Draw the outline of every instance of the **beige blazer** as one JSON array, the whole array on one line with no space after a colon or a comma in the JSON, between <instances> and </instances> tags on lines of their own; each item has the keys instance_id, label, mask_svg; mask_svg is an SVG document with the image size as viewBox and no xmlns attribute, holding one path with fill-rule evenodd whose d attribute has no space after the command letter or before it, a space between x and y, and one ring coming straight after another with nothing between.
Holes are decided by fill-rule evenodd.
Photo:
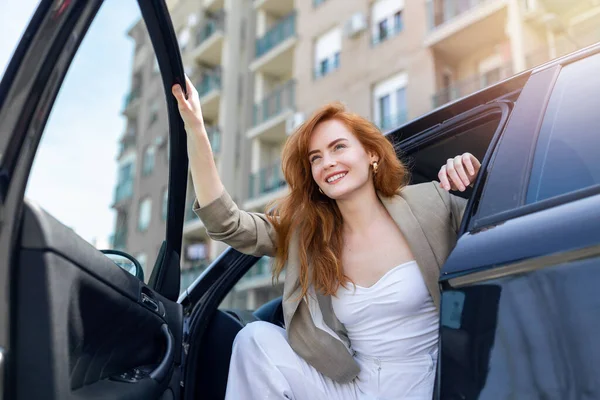
<instances>
[{"instance_id":1,"label":"beige blazer","mask_svg":"<svg viewBox=\"0 0 600 400\"><path fill-rule=\"evenodd\" d=\"M299 284L299 239L292 236L285 272L283 299L283 314L289 342L294 351L324 375L340 383L349 382L359 374L359 367L352 356L351 345L343 325L334 315L330 296L320 295L311 288L306 298L299 300L301 290ZM406 186L399 194L389 198L378 195L383 204L404 235L414 255L435 305L439 310L440 294L438 280L441 267L455 245L460 224L466 203L464 199L451 195L439 187L438 182ZM214 240L221 241L243 253L258 256L274 256L276 232L264 214L246 212L239 209L225 190L221 196L201 209L195 201L194 210L206 227L208 235Z\"/></svg>"}]
</instances>

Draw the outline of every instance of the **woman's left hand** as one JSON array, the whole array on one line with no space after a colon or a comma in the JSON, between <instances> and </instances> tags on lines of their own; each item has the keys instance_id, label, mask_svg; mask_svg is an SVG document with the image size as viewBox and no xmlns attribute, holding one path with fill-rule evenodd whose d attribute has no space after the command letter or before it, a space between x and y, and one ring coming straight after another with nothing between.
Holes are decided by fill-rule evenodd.
<instances>
[{"instance_id":1,"label":"woman's left hand","mask_svg":"<svg viewBox=\"0 0 600 400\"><path fill-rule=\"evenodd\" d=\"M481 165L478 159L468 152L453 158L448 159L446 164L442 166L438 174L441 187L447 191L452 190L456 190L463 191L474 182Z\"/></svg>"}]
</instances>

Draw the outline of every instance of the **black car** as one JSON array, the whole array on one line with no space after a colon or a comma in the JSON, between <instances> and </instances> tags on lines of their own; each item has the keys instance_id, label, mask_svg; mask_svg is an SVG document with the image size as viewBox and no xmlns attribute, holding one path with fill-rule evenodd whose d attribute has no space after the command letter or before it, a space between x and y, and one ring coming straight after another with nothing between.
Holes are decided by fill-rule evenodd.
<instances>
[{"instance_id":1,"label":"black car","mask_svg":"<svg viewBox=\"0 0 600 400\"><path fill-rule=\"evenodd\" d=\"M413 183L435 180L440 166L450 157L468 151L483 161L475 187L459 194L469 199L458 242L442 270L441 348L435 399L600 399L600 191L600 44L532 69L432 112L386 134L412 168ZM183 67L169 13L163 0L138 1L158 59L169 112L170 167L167 228L157 263L148 285L120 267L61 223L23 197L34 156L55 98L78 46L103 1L83 1L42 1L12 59L0 87L0 395L6 400L101 399L223 399L233 338L244 325L258 319L282 325L281 299L273 300L252 311L218 310L220 302L259 259L228 249L180 296L180 257L187 177L186 138L174 98L169 95L172 83L183 82Z\"/></svg>"}]
</instances>

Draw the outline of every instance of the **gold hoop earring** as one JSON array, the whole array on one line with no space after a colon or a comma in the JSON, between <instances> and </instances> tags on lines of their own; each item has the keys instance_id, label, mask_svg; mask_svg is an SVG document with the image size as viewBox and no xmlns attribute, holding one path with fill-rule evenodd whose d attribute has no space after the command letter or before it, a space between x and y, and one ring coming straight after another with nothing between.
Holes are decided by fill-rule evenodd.
<instances>
[{"instance_id":1,"label":"gold hoop earring","mask_svg":"<svg viewBox=\"0 0 600 400\"><path fill-rule=\"evenodd\" d=\"M372 164L373 170L374 175L376 175L378 171L378 163L374 161Z\"/></svg>"}]
</instances>

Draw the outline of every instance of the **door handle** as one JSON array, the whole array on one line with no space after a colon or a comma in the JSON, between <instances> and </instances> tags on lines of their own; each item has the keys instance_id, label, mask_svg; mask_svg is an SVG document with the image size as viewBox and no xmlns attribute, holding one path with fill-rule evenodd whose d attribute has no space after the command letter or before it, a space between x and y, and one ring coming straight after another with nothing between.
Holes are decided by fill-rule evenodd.
<instances>
[{"instance_id":1,"label":"door handle","mask_svg":"<svg viewBox=\"0 0 600 400\"><path fill-rule=\"evenodd\" d=\"M161 331L165 339L166 343L166 350L164 355L161 361L157 367L149 374L150 378L160 382L164 381L168 373L173 362L175 353L174 344L174 340L173 336L168 327L167 324L161 324Z\"/></svg>"}]
</instances>

